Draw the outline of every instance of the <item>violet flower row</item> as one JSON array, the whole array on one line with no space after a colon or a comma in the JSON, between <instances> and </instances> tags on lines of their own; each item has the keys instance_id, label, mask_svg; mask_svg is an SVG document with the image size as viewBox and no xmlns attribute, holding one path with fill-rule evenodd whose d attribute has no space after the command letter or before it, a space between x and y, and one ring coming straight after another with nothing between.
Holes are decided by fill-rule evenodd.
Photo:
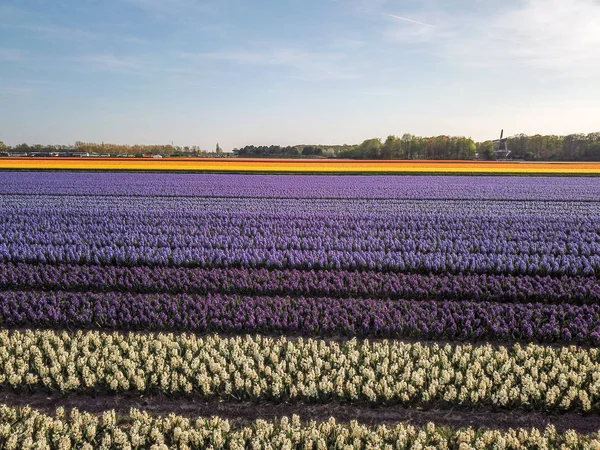
<instances>
[{"instance_id":1,"label":"violet flower row","mask_svg":"<svg viewBox=\"0 0 600 450\"><path fill-rule=\"evenodd\" d=\"M480 340L509 340L587 344L594 346L600 345L600 305L585 305L503 304L487 302L453 301L388 301L364 299L261 297L214 295L207 296L155 294L34 292L11 291L0 293L0 320L3 327L67 328L99 328L129 330L178 330L203 333L209 332L298 334L312 336L369 336L391 338L413 337L421 339Z\"/></svg>"},{"instance_id":2,"label":"violet flower row","mask_svg":"<svg viewBox=\"0 0 600 450\"><path fill-rule=\"evenodd\" d=\"M359 176L351 175L329 176L283 175L215 174L102 173L74 173L4 172L0 183L0 194L107 195L144 196L193 196L248 197L275 198L279 197L296 198L353 198L490 199L551 200L600 200L600 186L596 178L576 177L451 176L408 175L404 176Z\"/></svg>"},{"instance_id":3,"label":"violet flower row","mask_svg":"<svg viewBox=\"0 0 600 450\"><path fill-rule=\"evenodd\" d=\"M524 275L600 275L600 226L596 217L465 217L454 215L433 215L395 214L373 217L367 215L358 217L326 216L315 213L296 215L287 214L205 213L147 213L124 211L109 213L102 211L73 212L69 210L42 211L24 207L18 210L0 210L0 262L53 263L74 263L133 266L138 265L200 267L243 267L364 270L429 273L436 272L506 273Z\"/></svg>"},{"instance_id":4,"label":"violet flower row","mask_svg":"<svg viewBox=\"0 0 600 450\"><path fill-rule=\"evenodd\" d=\"M156 267L141 266L135 267L71 265L38 265L5 263L0 265L0 290L52 290L75 291L116 291L138 293L206 294L213 293L251 295L279 295L329 297L346 297L425 300L462 300L524 303L525 302L587 304L600 303L600 281L595 277L567 277L494 275L482 274L431 274L381 273L370 271L306 271L294 269L278 270L243 268L221 269Z\"/></svg>"}]
</instances>

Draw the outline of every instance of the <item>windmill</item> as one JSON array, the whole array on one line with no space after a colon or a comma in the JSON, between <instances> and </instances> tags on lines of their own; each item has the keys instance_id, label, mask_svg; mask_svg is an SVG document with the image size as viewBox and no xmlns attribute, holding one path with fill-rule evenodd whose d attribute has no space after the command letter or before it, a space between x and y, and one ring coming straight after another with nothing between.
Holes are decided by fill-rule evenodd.
<instances>
[{"instance_id":1,"label":"windmill","mask_svg":"<svg viewBox=\"0 0 600 450\"><path fill-rule=\"evenodd\" d=\"M492 141L494 145L494 153L497 160L503 160L507 159L510 153L507 143L507 138L503 138L503 128L501 131L500 138Z\"/></svg>"}]
</instances>

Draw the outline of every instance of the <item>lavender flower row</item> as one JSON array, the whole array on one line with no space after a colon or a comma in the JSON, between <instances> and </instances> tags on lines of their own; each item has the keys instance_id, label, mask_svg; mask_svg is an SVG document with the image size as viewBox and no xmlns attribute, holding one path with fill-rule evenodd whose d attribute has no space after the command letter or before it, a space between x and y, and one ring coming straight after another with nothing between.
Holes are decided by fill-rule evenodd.
<instances>
[{"instance_id":1,"label":"lavender flower row","mask_svg":"<svg viewBox=\"0 0 600 450\"><path fill-rule=\"evenodd\" d=\"M0 321L4 327L79 328L99 328L134 330L181 330L197 332L240 332L340 336L413 337L431 339L515 340L600 345L600 305L585 305L502 304L486 302L387 301L363 299L341 299L305 297L252 297L217 295L174 295L161 294L33 292L12 291L0 293Z\"/></svg>"},{"instance_id":2,"label":"lavender flower row","mask_svg":"<svg viewBox=\"0 0 600 450\"><path fill-rule=\"evenodd\" d=\"M65 263L207 267L247 267L400 271L427 273L454 272L572 275L600 275L600 227L597 217L470 217L440 214L425 215L412 213L353 217L307 213L301 214L267 213L190 213L118 211L108 214L104 211L74 212L70 210L42 211L25 206L21 209L0 210L0 262Z\"/></svg>"},{"instance_id":3,"label":"lavender flower row","mask_svg":"<svg viewBox=\"0 0 600 450\"><path fill-rule=\"evenodd\" d=\"M302 198L206 197L107 196L65 195L47 195L30 195L0 196L0 211L9 213L22 210L24 204L29 210L54 211L59 210L69 214L90 211L112 214L120 211L154 213L177 215L202 212L220 213L244 213L305 215L310 212L328 216L348 216L352 217L402 215L409 213L415 215L430 215L496 217L500 216L515 217L600 217L600 202L582 201L473 200L393 199L350 199L346 198L332 199Z\"/></svg>"},{"instance_id":4,"label":"lavender flower row","mask_svg":"<svg viewBox=\"0 0 600 450\"><path fill-rule=\"evenodd\" d=\"M587 200L600 201L600 185L595 178L574 177L446 176L323 176L289 175L191 174L69 173L4 172L0 181L0 194L40 194L152 196L199 196L284 198L348 198L464 199L543 200Z\"/></svg>"},{"instance_id":5,"label":"lavender flower row","mask_svg":"<svg viewBox=\"0 0 600 450\"><path fill-rule=\"evenodd\" d=\"M293 269L275 270L245 268L217 269L154 267L89 266L85 265L38 265L5 263L0 265L0 289L11 290L50 290L106 292L117 291L137 293L206 294L214 293L252 295L282 295L324 297L344 297L431 300L461 300L523 303L527 302L589 304L600 303L600 281L595 277L567 277L494 275L480 274L417 274L322 270L318 271L306 271Z\"/></svg>"}]
</instances>

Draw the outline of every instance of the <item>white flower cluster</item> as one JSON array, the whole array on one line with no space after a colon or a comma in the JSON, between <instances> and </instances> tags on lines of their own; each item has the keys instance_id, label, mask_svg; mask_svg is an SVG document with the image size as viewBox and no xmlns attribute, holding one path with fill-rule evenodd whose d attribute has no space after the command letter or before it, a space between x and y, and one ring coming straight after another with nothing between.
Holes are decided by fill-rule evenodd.
<instances>
[{"instance_id":1,"label":"white flower cluster","mask_svg":"<svg viewBox=\"0 0 600 450\"><path fill-rule=\"evenodd\" d=\"M110 333L79 331L75 333L30 330L23 332L0 331L0 384L16 388L37 387L63 391L160 391L166 393L189 393L251 399L326 401L332 399L367 402L410 403L447 402L451 404L479 405L483 404L507 407L518 405L548 409L589 411L600 409L600 349L571 347L555 348L535 345L503 347L463 345L445 346L393 341L373 342L352 340L343 342L251 336L223 338L218 335L203 337L187 334Z\"/></svg>"},{"instance_id":2,"label":"white flower cluster","mask_svg":"<svg viewBox=\"0 0 600 450\"><path fill-rule=\"evenodd\" d=\"M235 428L226 420L217 417L192 419L171 415L164 417L154 417L133 408L127 416L117 418L115 411L106 411L100 416L80 412L76 409L66 412L60 407L53 417L27 407L20 409L0 405L0 444L6 449L100 449L136 449L147 448L155 450L172 448L232 449L338 449L342 450L363 449L481 449L485 448L506 449L536 448L541 449L600 449L600 437L598 433L586 436L570 431L560 435L551 425L542 431L537 429L497 430L475 430L471 428L453 430L430 423L423 427L401 424L394 426L368 426L357 423L339 424L332 417L326 422L317 423L313 421L303 424L298 416L271 421L259 420L249 425Z\"/></svg>"}]
</instances>

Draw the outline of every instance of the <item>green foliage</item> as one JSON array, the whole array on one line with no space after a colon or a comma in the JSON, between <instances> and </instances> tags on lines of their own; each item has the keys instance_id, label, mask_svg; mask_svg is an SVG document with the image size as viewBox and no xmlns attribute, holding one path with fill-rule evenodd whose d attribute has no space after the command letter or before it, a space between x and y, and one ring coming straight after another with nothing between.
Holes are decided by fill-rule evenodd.
<instances>
[{"instance_id":1,"label":"green foliage","mask_svg":"<svg viewBox=\"0 0 600 450\"><path fill-rule=\"evenodd\" d=\"M255 146L251 145L240 148L237 152L238 157L269 158L287 158L310 157L322 157L326 151L320 146L310 145L290 146L282 147L277 145L265 146Z\"/></svg>"},{"instance_id":2,"label":"green foliage","mask_svg":"<svg viewBox=\"0 0 600 450\"><path fill-rule=\"evenodd\" d=\"M305 146L302 150L302 155L305 156L320 156L323 154L323 150L319 147L315 146Z\"/></svg>"},{"instance_id":3,"label":"green foliage","mask_svg":"<svg viewBox=\"0 0 600 450\"><path fill-rule=\"evenodd\" d=\"M74 147L77 152L82 152L94 154L109 154L114 155L125 154L136 155L151 154L172 155L175 153L184 153L184 148L178 146L168 145L123 145L107 143L93 143L76 141ZM72 150L73 146L46 146L43 151L59 151ZM195 155L200 153L200 148L196 146L188 147L189 152L188 155Z\"/></svg>"},{"instance_id":4,"label":"green foliage","mask_svg":"<svg viewBox=\"0 0 600 450\"><path fill-rule=\"evenodd\" d=\"M408 134L404 134L401 138L391 135L387 137L386 141L382 144L379 139L369 139L365 141L353 150L349 152L343 152L337 156L356 159L431 159L444 160L453 159L462 160L475 158L476 146L472 139L463 137L458 137L440 136L429 138L418 137Z\"/></svg>"},{"instance_id":5,"label":"green foliage","mask_svg":"<svg viewBox=\"0 0 600 450\"><path fill-rule=\"evenodd\" d=\"M377 138L368 139L358 145L300 145L283 147L278 145L262 146L249 145L236 150L235 154L240 157L265 158L321 158L405 160L472 160L478 155L479 159L494 160L494 144L491 140L476 143L470 138L459 136L447 136L421 137L406 133L400 137L393 135L388 136L384 142ZM600 161L600 132L586 134L574 134L563 136L538 134L531 136L519 134L507 138L506 144L510 153L509 158L515 160L552 161ZM207 155L198 146L148 145L119 145L104 143L89 143L77 141L74 146L58 145L30 145L23 143L13 147L7 146L0 141L0 151L28 152L58 152L73 151L100 154L140 154L155 154L185 156L198 156ZM215 150L216 154L224 154L218 143Z\"/></svg>"},{"instance_id":6,"label":"green foliage","mask_svg":"<svg viewBox=\"0 0 600 450\"><path fill-rule=\"evenodd\" d=\"M15 146L15 150L18 152L26 152L31 151L31 147L27 144L26 143L22 143Z\"/></svg>"},{"instance_id":7,"label":"green foliage","mask_svg":"<svg viewBox=\"0 0 600 450\"><path fill-rule=\"evenodd\" d=\"M597 144L600 143L600 133L590 133L588 134L571 134L566 136L546 135L540 135L538 134L531 136L520 134L510 137L507 141L512 159L535 160L543 161L548 160L573 161L599 161L600 157L597 153Z\"/></svg>"},{"instance_id":8,"label":"green foliage","mask_svg":"<svg viewBox=\"0 0 600 450\"><path fill-rule=\"evenodd\" d=\"M479 155L479 158L485 160L495 160L494 145L492 141L489 140L484 142L477 144L476 150Z\"/></svg>"},{"instance_id":9,"label":"green foliage","mask_svg":"<svg viewBox=\"0 0 600 450\"><path fill-rule=\"evenodd\" d=\"M584 159L587 161L600 161L600 142L594 142L589 144L584 155Z\"/></svg>"},{"instance_id":10,"label":"green foliage","mask_svg":"<svg viewBox=\"0 0 600 450\"><path fill-rule=\"evenodd\" d=\"M380 139L376 138L366 140L358 146L357 150L359 159L381 159L382 144Z\"/></svg>"}]
</instances>

